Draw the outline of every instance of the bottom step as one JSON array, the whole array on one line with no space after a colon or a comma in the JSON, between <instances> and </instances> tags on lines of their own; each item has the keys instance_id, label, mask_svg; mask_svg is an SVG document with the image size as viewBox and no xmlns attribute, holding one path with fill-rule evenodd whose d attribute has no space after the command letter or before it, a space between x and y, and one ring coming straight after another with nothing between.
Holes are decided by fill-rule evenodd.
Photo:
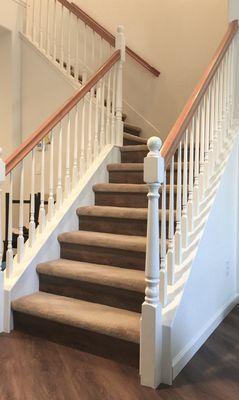
<instances>
[{"instance_id":1,"label":"bottom step","mask_svg":"<svg viewBox=\"0 0 239 400\"><path fill-rule=\"evenodd\" d=\"M56 342L88 352L108 358L137 367L139 362L139 346L140 314L103 305L46 293L40 292L15 300L12 305L14 320L14 329L29 333Z\"/></svg>"}]
</instances>

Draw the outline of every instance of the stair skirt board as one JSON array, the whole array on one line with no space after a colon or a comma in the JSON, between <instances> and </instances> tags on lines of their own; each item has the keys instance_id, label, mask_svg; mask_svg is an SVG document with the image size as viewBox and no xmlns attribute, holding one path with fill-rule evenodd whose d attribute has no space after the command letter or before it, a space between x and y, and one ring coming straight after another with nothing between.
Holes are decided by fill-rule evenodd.
<instances>
[{"instance_id":1,"label":"stair skirt board","mask_svg":"<svg viewBox=\"0 0 239 400\"><path fill-rule=\"evenodd\" d=\"M78 229L78 219L75 211L78 208L79 204L88 206L93 204L94 200L92 193L92 185L100 181L106 182L108 177L106 167L108 163L114 162L118 162L119 158L119 152L118 148L109 147L99 155L98 160L79 182L79 184L74 190L61 211L56 213L54 220L48 227L43 239L37 239L32 249L27 249L27 255L21 264L21 268L16 268L16 273L11 280L5 285L4 292L4 331L9 332L13 325L11 314L9 313L11 301L21 297L35 292L39 290L39 279L36 270L37 264L59 257L59 244L57 238L59 234L65 230Z\"/></svg>"}]
</instances>

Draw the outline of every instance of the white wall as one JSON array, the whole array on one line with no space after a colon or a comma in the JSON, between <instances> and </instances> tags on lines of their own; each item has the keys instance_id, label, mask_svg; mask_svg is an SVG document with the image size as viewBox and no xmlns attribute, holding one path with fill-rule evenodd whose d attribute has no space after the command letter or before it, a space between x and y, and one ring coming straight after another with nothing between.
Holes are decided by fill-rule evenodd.
<instances>
[{"instance_id":1,"label":"white wall","mask_svg":"<svg viewBox=\"0 0 239 400\"><path fill-rule=\"evenodd\" d=\"M183 296L175 317L172 327L172 354L174 366L174 377L184 365L184 364L203 343L203 342L215 327L223 318L238 294L238 257L237 250L238 244L237 240L238 226L238 194L239 172L238 165L239 147L237 138L237 144L234 149L223 176L212 208L209 216L203 236L198 248L196 258L193 264L190 276L184 290Z\"/></svg>"},{"instance_id":2,"label":"white wall","mask_svg":"<svg viewBox=\"0 0 239 400\"><path fill-rule=\"evenodd\" d=\"M179 0L175 1L169 0L113 0L74 0L80 7L98 21L106 28L113 33L116 31L117 25L121 24L125 26L127 45L151 64L160 70L162 74L158 79L154 77L135 63L129 63L127 67L124 92L127 101L142 115L161 131L160 137L165 138L207 65L221 39L226 31L228 22L227 9L228 0ZM150 136L150 131L146 131L146 136Z\"/></svg>"}]
</instances>

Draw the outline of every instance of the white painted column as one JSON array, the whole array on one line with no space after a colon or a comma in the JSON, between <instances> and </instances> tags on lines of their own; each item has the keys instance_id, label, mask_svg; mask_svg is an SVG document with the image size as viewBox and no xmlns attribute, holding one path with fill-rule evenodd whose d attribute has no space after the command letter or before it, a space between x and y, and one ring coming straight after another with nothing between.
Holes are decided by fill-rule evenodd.
<instances>
[{"instance_id":1,"label":"white painted column","mask_svg":"<svg viewBox=\"0 0 239 400\"><path fill-rule=\"evenodd\" d=\"M141 382L143 385L155 388L159 385L161 378L161 363L162 341L162 324L161 319L162 317L161 306L159 298L159 275L160 267L159 262L160 258L159 241L159 214L158 210L159 206L158 202L159 198L159 189L164 180L164 160L160 155L159 151L161 147L162 143L160 139L156 137L151 137L148 141L148 146L150 151L144 161L144 181L149 185L148 202L148 214L147 233L146 256L145 279L146 283L145 300L142 306L140 342L140 368Z\"/></svg>"},{"instance_id":2,"label":"white painted column","mask_svg":"<svg viewBox=\"0 0 239 400\"><path fill-rule=\"evenodd\" d=\"M3 240L2 236L3 230L3 210L2 187L3 183L5 180L5 164L3 160L2 159L2 150L0 147L0 272L1 270L2 263L3 249Z\"/></svg>"}]
</instances>

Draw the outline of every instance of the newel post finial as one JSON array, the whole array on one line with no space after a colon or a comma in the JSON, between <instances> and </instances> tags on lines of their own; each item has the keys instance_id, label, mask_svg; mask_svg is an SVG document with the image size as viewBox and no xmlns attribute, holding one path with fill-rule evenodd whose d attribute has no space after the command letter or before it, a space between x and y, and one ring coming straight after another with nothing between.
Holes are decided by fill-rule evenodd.
<instances>
[{"instance_id":1,"label":"newel post finial","mask_svg":"<svg viewBox=\"0 0 239 400\"><path fill-rule=\"evenodd\" d=\"M155 388L159 385L161 378L162 323L161 322L161 307L159 295L160 262L159 229L159 189L164 180L164 160L160 153L162 142L160 138L156 137L151 137L148 141L149 154L144 158L144 180L148 185L149 189L148 196L148 208L147 231L146 254L145 277L146 288L145 291L145 300L142 306L141 331L140 336L140 364L141 384Z\"/></svg>"},{"instance_id":2,"label":"newel post finial","mask_svg":"<svg viewBox=\"0 0 239 400\"><path fill-rule=\"evenodd\" d=\"M123 79L123 64L125 60L125 42L124 27L120 24L117 29L115 44L115 48L121 52L121 57L116 67L116 102L115 106L116 122L116 144L122 147L123 141L123 123L122 119L123 97L122 91Z\"/></svg>"}]
</instances>

